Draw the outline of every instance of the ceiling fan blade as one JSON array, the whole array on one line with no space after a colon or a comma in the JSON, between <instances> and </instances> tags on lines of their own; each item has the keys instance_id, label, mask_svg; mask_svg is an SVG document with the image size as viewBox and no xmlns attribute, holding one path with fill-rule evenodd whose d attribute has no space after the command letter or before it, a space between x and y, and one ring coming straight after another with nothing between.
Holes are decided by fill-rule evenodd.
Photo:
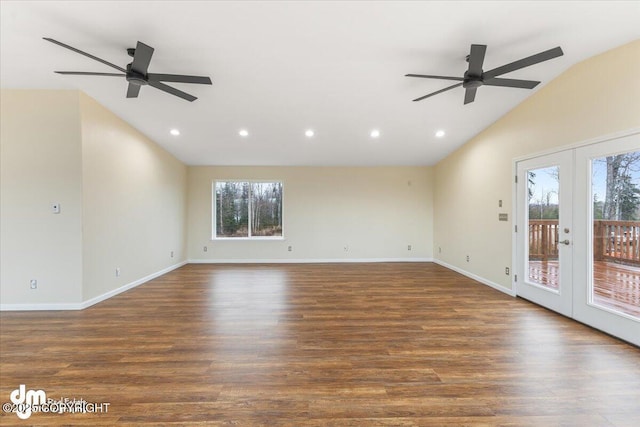
<instances>
[{"instance_id":1,"label":"ceiling fan blade","mask_svg":"<svg viewBox=\"0 0 640 427\"><path fill-rule=\"evenodd\" d=\"M147 74L148 67L150 63L152 56L154 52L154 48L151 47L139 41L138 40L135 52L133 61L131 65L131 70L144 76Z\"/></svg>"},{"instance_id":2,"label":"ceiling fan blade","mask_svg":"<svg viewBox=\"0 0 640 427\"><path fill-rule=\"evenodd\" d=\"M141 86L137 84L134 84L130 82L128 86L126 97L129 98L137 98L141 88Z\"/></svg>"},{"instance_id":3,"label":"ceiling fan blade","mask_svg":"<svg viewBox=\"0 0 640 427\"><path fill-rule=\"evenodd\" d=\"M520 69L564 55L560 47L555 48L551 49L499 67L484 73L483 77L485 80Z\"/></svg>"},{"instance_id":4,"label":"ceiling fan blade","mask_svg":"<svg viewBox=\"0 0 640 427\"><path fill-rule=\"evenodd\" d=\"M460 86L464 83L458 83L456 84L448 87L432 93L423 96L415 99L412 101L419 101L424 99L441 93L455 88Z\"/></svg>"},{"instance_id":5,"label":"ceiling fan blade","mask_svg":"<svg viewBox=\"0 0 640 427\"><path fill-rule=\"evenodd\" d=\"M210 77L194 76L184 75L164 74L148 73L147 76L149 81L154 81L177 82L184 83L203 84L207 84L211 85L212 83Z\"/></svg>"},{"instance_id":6,"label":"ceiling fan blade","mask_svg":"<svg viewBox=\"0 0 640 427\"><path fill-rule=\"evenodd\" d=\"M56 73L66 75L82 75L103 76L110 76L121 77L125 77L125 74L111 73L88 72L84 72L62 71L54 71L54 73Z\"/></svg>"},{"instance_id":7,"label":"ceiling fan blade","mask_svg":"<svg viewBox=\"0 0 640 427\"><path fill-rule=\"evenodd\" d=\"M466 88L464 103L465 105L474 101L475 99L477 88Z\"/></svg>"},{"instance_id":8,"label":"ceiling fan blade","mask_svg":"<svg viewBox=\"0 0 640 427\"><path fill-rule=\"evenodd\" d=\"M486 51L487 45L480 45L472 44L471 46L469 58L469 65L468 69L467 74L473 76L482 76L482 68Z\"/></svg>"},{"instance_id":9,"label":"ceiling fan blade","mask_svg":"<svg viewBox=\"0 0 640 427\"><path fill-rule=\"evenodd\" d=\"M156 81L149 80L148 83L151 86L163 91L179 97L188 101L192 102L198 98L194 96L179 90L172 87Z\"/></svg>"},{"instance_id":10,"label":"ceiling fan blade","mask_svg":"<svg viewBox=\"0 0 640 427\"><path fill-rule=\"evenodd\" d=\"M463 81L464 79L459 77L441 76L432 75L412 74L407 74L404 76L409 77L417 77L422 78L439 79L448 80Z\"/></svg>"},{"instance_id":11,"label":"ceiling fan blade","mask_svg":"<svg viewBox=\"0 0 640 427\"><path fill-rule=\"evenodd\" d=\"M43 39L68 49L85 56L102 63L106 65L116 69L124 73L126 73L125 69L118 66L102 59L82 51L58 41L53 39L44 37Z\"/></svg>"},{"instance_id":12,"label":"ceiling fan blade","mask_svg":"<svg viewBox=\"0 0 640 427\"><path fill-rule=\"evenodd\" d=\"M515 88L532 89L538 85L541 81L535 81L514 79L492 78L493 79L484 80L483 84L489 86L498 86Z\"/></svg>"}]
</instances>

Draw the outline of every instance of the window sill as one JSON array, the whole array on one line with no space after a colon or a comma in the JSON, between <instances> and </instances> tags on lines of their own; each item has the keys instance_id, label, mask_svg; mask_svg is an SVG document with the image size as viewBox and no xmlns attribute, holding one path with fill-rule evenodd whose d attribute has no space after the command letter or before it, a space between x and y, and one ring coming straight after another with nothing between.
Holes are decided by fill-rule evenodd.
<instances>
[{"instance_id":1,"label":"window sill","mask_svg":"<svg viewBox=\"0 0 640 427\"><path fill-rule=\"evenodd\" d=\"M213 237L210 241L282 241L287 240L283 237L280 236L276 237Z\"/></svg>"}]
</instances>

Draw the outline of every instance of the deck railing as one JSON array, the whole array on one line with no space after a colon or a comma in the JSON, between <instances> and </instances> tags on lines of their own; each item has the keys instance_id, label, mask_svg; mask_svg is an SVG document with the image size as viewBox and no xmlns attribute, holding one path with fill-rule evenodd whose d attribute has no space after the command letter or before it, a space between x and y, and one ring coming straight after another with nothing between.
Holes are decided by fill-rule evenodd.
<instances>
[{"instance_id":1,"label":"deck railing","mask_svg":"<svg viewBox=\"0 0 640 427\"><path fill-rule=\"evenodd\" d=\"M593 241L593 246L594 261L609 261L640 266L640 221L622 221L594 220ZM558 220L529 220L529 258L537 260L558 260L558 245L559 233Z\"/></svg>"},{"instance_id":2,"label":"deck railing","mask_svg":"<svg viewBox=\"0 0 640 427\"><path fill-rule=\"evenodd\" d=\"M594 260L614 261L629 264L640 265L640 221L612 221L596 220L594 223Z\"/></svg>"},{"instance_id":3,"label":"deck railing","mask_svg":"<svg viewBox=\"0 0 640 427\"><path fill-rule=\"evenodd\" d=\"M529 259L542 260L554 260L558 259L558 247L557 243L559 234L558 229L558 220L529 220Z\"/></svg>"}]
</instances>

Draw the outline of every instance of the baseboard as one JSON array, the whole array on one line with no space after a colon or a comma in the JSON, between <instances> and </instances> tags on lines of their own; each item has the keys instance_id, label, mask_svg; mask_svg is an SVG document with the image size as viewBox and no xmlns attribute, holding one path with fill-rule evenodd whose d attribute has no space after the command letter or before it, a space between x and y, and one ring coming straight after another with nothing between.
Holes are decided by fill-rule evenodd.
<instances>
[{"instance_id":1,"label":"baseboard","mask_svg":"<svg viewBox=\"0 0 640 427\"><path fill-rule=\"evenodd\" d=\"M138 286L171 271L187 264L187 261L183 261L124 285L118 288L80 303L54 303L32 304L0 304L0 311L33 311L56 310L82 310L114 296Z\"/></svg>"},{"instance_id":2,"label":"baseboard","mask_svg":"<svg viewBox=\"0 0 640 427\"><path fill-rule=\"evenodd\" d=\"M81 305L81 309L89 307L114 296L138 286L149 281L187 264L187 261L183 261L149 275L124 285L118 288L98 296L85 301Z\"/></svg>"},{"instance_id":3,"label":"baseboard","mask_svg":"<svg viewBox=\"0 0 640 427\"><path fill-rule=\"evenodd\" d=\"M393 262L414 262L418 263L433 262L433 258L364 258L356 259L341 258L337 259L189 259L187 263L194 264L283 264L306 263L370 263Z\"/></svg>"},{"instance_id":4,"label":"baseboard","mask_svg":"<svg viewBox=\"0 0 640 427\"><path fill-rule=\"evenodd\" d=\"M33 304L0 304L0 311L49 311L78 310L82 309L82 303L35 303Z\"/></svg>"},{"instance_id":5,"label":"baseboard","mask_svg":"<svg viewBox=\"0 0 640 427\"><path fill-rule=\"evenodd\" d=\"M515 298L516 294L515 290L508 289L498 284L476 275L437 259L434 259L433 262L437 264L461 274L478 282L493 288Z\"/></svg>"}]
</instances>

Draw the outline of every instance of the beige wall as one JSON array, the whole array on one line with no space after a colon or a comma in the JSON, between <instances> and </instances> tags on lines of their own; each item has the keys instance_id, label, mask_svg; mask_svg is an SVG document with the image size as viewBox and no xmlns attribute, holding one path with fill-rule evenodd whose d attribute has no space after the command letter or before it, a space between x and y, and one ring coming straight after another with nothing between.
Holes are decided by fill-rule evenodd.
<instances>
[{"instance_id":1,"label":"beige wall","mask_svg":"<svg viewBox=\"0 0 640 427\"><path fill-rule=\"evenodd\" d=\"M79 308L104 296L108 296L186 260L186 166L87 96L75 91L2 90L1 119L2 164L1 259L1 295L3 308ZM53 202L61 203L61 214L50 213ZM38 290L29 289L29 279L38 279ZM115 268L121 268L120 278L115 275Z\"/></svg>"},{"instance_id":2,"label":"beige wall","mask_svg":"<svg viewBox=\"0 0 640 427\"><path fill-rule=\"evenodd\" d=\"M432 168L426 167L188 167L188 189L189 259L207 261L238 260L305 260L424 259L432 257ZM284 187L283 203L284 241L242 241L212 240L212 183L217 179L265 179L282 180ZM293 252L287 252L287 246L292 246ZM348 246L348 252L344 252L344 246ZM406 250L411 243L412 251ZM205 245L209 251L202 251Z\"/></svg>"},{"instance_id":3,"label":"beige wall","mask_svg":"<svg viewBox=\"0 0 640 427\"><path fill-rule=\"evenodd\" d=\"M435 166L435 193L434 246L436 259L511 290L511 278L505 275L504 268L511 265L512 247L512 170L514 159L520 157L640 127L640 54L640 41L636 41L575 65L454 153ZM509 222L497 222L497 212L509 212ZM501 198L504 208L498 209L498 202ZM470 262L466 262L465 256L470 255Z\"/></svg>"},{"instance_id":4,"label":"beige wall","mask_svg":"<svg viewBox=\"0 0 640 427\"><path fill-rule=\"evenodd\" d=\"M43 91L1 90L0 95L1 102L0 119L1 166L0 257L0 297L2 304L57 304L80 303L82 295L82 237L81 232L82 196L81 139L80 135L78 91ZM53 214L51 208L52 203L60 203L61 213ZM38 280L38 289L31 290L29 284L30 279Z\"/></svg>"},{"instance_id":5,"label":"beige wall","mask_svg":"<svg viewBox=\"0 0 640 427\"><path fill-rule=\"evenodd\" d=\"M87 300L103 294L167 268L186 259L186 166L157 145L88 96L80 94L80 105L82 132L83 210L83 299ZM116 268L120 268L120 277L115 276Z\"/></svg>"}]
</instances>

